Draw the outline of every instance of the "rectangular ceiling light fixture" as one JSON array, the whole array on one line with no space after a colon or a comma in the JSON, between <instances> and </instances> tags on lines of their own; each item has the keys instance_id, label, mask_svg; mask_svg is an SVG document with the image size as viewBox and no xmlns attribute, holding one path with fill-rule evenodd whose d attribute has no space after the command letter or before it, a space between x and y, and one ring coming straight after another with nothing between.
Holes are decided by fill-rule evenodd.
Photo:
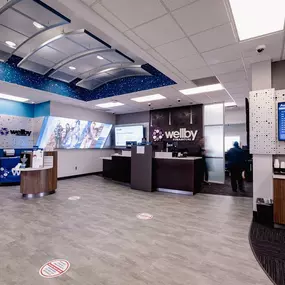
<instances>
[{"instance_id":1,"label":"rectangular ceiling light fixture","mask_svg":"<svg viewBox=\"0 0 285 285\"><path fill-rule=\"evenodd\" d=\"M11 95L7 95L7 94L0 93L0 99L11 100L11 101L24 102L29 101L29 99L15 96Z\"/></svg>"},{"instance_id":2,"label":"rectangular ceiling light fixture","mask_svg":"<svg viewBox=\"0 0 285 285\"><path fill-rule=\"evenodd\" d=\"M285 1L283 0L242 0L230 0L230 3L240 41L264 35L283 30L284 26L285 14Z\"/></svg>"},{"instance_id":3,"label":"rectangular ceiling light fixture","mask_svg":"<svg viewBox=\"0 0 285 285\"><path fill-rule=\"evenodd\" d=\"M160 94L156 94L152 95L149 95L140 97L132 98L131 100L141 103L144 102L148 102L157 100L166 99L166 97Z\"/></svg>"},{"instance_id":4,"label":"rectangular ceiling light fixture","mask_svg":"<svg viewBox=\"0 0 285 285\"><path fill-rule=\"evenodd\" d=\"M219 83L219 84L208 85L199 87L192 88L181 90L179 90L182 94L187 95L192 95L197 94L210 92L222 90L224 89L223 85Z\"/></svg>"},{"instance_id":5,"label":"rectangular ceiling light fixture","mask_svg":"<svg viewBox=\"0 0 285 285\"><path fill-rule=\"evenodd\" d=\"M234 102L225 102L224 106L225 104L225 107L233 107L238 105Z\"/></svg>"},{"instance_id":6,"label":"rectangular ceiling light fixture","mask_svg":"<svg viewBox=\"0 0 285 285\"><path fill-rule=\"evenodd\" d=\"M125 104L118 102L107 102L109 103L104 103L96 105L97 107L106 108L111 108L121 106Z\"/></svg>"}]
</instances>

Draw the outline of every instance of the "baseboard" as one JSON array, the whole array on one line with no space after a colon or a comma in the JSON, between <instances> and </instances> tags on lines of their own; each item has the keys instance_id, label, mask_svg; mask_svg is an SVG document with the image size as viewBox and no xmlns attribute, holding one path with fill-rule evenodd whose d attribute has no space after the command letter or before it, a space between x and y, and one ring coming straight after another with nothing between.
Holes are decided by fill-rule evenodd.
<instances>
[{"instance_id":1,"label":"baseboard","mask_svg":"<svg viewBox=\"0 0 285 285\"><path fill-rule=\"evenodd\" d=\"M88 173L76 175L61 177L57 179L59 180L63 180L75 178L94 175L99 175L103 173L104 172L94 172L92 173Z\"/></svg>"},{"instance_id":2,"label":"baseboard","mask_svg":"<svg viewBox=\"0 0 285 285\"><path fill-rule=\"evenodd\" d=\"M1 187L6 186L15 186L20 185L20 182L11 182L9 183L0 183L0 187L3 186Z\"/></svg>"}]
</instances>

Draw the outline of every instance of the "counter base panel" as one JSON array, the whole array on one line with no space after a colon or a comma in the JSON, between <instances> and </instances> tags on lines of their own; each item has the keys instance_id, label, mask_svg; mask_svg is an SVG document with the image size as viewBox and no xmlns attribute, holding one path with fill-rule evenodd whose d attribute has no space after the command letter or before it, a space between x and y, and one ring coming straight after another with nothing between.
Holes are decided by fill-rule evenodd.
<instances>
[{"instance_id":1,"label":"counter base panel","mask_svg":"<svg viewBox=\"0 0 285 285\"><path fill-rule=\"evenodd\" d=\"M45 192L34 194L22 194L22 198L26 200L37 198L39 198L50 195L55 194L56 192L54 189L53 191Z\"/></svg>"},{"instance_id":2,"label":"counter base panel","mask_svg":"<svg viewBox=\"0 0 285 285\"><path fill-rule=\"evenodd\" d=\"M176 189L160 188L155 189L160 192L171 193L175 194L179 194L193 196L194 194L194 193L190 191L185 191Z\"/></svg>"}]
</instances>

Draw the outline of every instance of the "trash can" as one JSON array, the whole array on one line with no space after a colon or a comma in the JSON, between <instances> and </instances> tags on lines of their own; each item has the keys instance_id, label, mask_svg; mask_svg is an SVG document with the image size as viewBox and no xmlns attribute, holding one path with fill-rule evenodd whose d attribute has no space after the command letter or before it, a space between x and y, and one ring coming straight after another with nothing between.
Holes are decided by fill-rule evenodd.
<instances>
[{"instance_id":1,"label":"trash can","mask_svg":"<svg viewBox=\"0 0 285 285\"><path fill-rule=\"evenodd\" d=\"M268 226L273 227L273 200L271 199L257 198L256 204L257 208L257 222L264 225Z\"/></svg>"}]
</instances>

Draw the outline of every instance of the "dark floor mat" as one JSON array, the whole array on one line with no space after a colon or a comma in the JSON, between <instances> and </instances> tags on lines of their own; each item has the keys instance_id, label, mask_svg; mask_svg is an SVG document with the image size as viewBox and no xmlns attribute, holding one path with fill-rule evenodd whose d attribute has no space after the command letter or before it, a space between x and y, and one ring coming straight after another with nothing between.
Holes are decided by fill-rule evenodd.
<instances>
[{"instance_id":1,"label":"dark floor mat","mask_svg":"<svg viewBox=\"0 0 285 285\"><path fill-rule=\"evenodd\" d=\"M280 285L285 285L285 230L271 228L260 224L256 222L253 222L251 227L249 236L252 249L257 259L261 266L267 274L272 280L275 284Z\"/></svg>"},{"instance_id":2,"label":"dark floor mat","mask_svg":"<svg viewBox=\"0 0 285 285\"><path fill-rule=\"evenodd\" d=\"M225 184L220 184L212 183L209 185L204 185L202 188L201 193L207 194L222 195L230 196L245 197L253 197L253 187L252 183L246 182L245 183L245 193L237 192L233 192L231 186L230 178L228 177L226 177L225 182Z\"/></svg>"}]
</instances>

